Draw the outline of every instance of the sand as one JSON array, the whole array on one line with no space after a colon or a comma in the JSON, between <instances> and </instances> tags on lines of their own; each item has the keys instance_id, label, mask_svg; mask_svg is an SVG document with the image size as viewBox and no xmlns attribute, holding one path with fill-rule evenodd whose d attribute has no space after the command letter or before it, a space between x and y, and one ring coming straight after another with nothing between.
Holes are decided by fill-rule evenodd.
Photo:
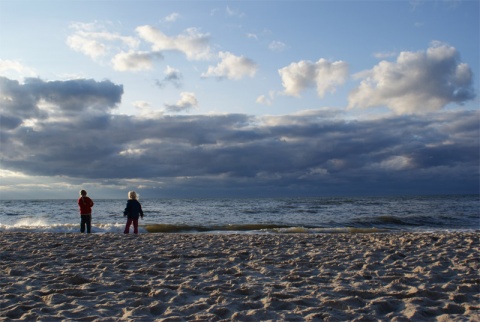
<instances>
[{"instance_id":1,"label":"sand","mask_svg":"<svg viewBox=\"0 0 480 322\"><path fill-rule=\"evenodd\" d=\"M278 235L145 234L137 236L118 234L80 234L1 232L0 237L0 321L295 321L480 321L479 284L479 233L434 233Z\"/></svg>"}]
</instances>

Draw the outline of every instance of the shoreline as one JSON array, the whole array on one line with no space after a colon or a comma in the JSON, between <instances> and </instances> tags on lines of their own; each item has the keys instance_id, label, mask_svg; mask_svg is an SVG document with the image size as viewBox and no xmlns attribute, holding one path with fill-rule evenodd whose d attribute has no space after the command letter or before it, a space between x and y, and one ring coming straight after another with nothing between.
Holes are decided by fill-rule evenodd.
<instances>
[{"instance_id":1,"label":"shoreline","mask_svg":"<svg viewBox=\"0 0 480 322\"><path fill-rule=\"evenodd\" d=\"M0 321L24 320L73 321L265 321L337 321L363 319L402 321L428 320L453 321L480 321L479 232L471 232L399 233L271 234L141 234L137 236L114 233L91 234L61 233L0 232Z\"/></svg>"},{"instance_id":2,"label":"shoreline","mask_svg":"<svg viewBox=\"0 0 480 322\"><path fill-rule=\"evenodd\" d=\"M231 225L217 226L186 225L182 224L142 224L138 226L140 235L173 235L177 234L206 235L265 235L269 236L278 235L303 235L307 236L348 234L352 235L359 234L458 234L480 234L480 228L458 228L450 229L444 228L400 229L396 228L366 227L353 227L349 226L341 227L315 227L260 224ZM79 224L50 225L31 227L24 227L17 225L13 228L7 227L0 227L0 234L67 234L80 234L79 228ZM125 227L125 223L115 223L111 224L98 223L92 224L91 235L101 235L105 234L122 235ZM133 233L133 228L130 228L130 233Z\"/></svg>"}]
</instances>

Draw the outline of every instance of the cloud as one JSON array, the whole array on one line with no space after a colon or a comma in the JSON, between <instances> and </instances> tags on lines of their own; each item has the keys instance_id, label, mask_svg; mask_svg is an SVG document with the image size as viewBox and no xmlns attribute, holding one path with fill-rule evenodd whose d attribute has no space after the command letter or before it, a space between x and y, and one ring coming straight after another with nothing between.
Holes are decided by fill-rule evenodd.
<instances>
[{"instance_id":1,"label":"cloud","mask_svg":"<svg viewBox=\"0 0 480 322\"><path fill-rule=\"evenodd\" d=\"M113 68L118 71L135 71L148 70L153 69L154 61L163 59L163 54L156 52L123 52L114 56L112 60Z\"/></svg>"},{"instance_id":2,"label":"cloud","mask_svg":"<svg viewBox=\"0 0 480 322\"><path fill-rule=\"evenodd\" d=\"M211 58L211 50L209 45L210 35L202 33L197 28L190 28L186 30L178 36L170 37L154 27L146 25L135 28L138 34L143 40L144 40L152 44L152 50L161 52L170 50L177 51L184 53L189 60L207 60Z\"/></svg>"},{"instance_id":3,"label":"cloud","mask_svg":"<svg viewBox=\"0 0 480 322\"><path fill-rule=\"evenodd\" d=\"M188 92L182 92L180 95L180 99L174 104L165 104L167 111L172 112L182 112L189 111L190 109L198 107L198 101L194 93Z\"/></svg>"},{"instance_id":4,"label":"cloud","mask_svg":"<svg viewBox=\"0 0 480 322\"><path fill-rule=\"evenodd\" d=\"M107 81L101 82L86 80L45 82L40 80L27 80L24 84L1 77L0 86L0 99L5 103L0 104L1 130L0 168L11 173L21 173L29 176L56 177L63 182L95 182L111 186L123 187L126 180L142 182L146 190L164 189L170 191L194 191L223 190L232 194L242 191L257 196L269 191L292 193L306 192L311 194L340 192L363 193L381 193L387 190L402 193L478 193L479 165L478 111L437 112L426 115L393 116L386 118L344 121L339 110L313 110L278 116L252 116L241 114L207 115L163 115L159 113L134 116L114 114L112 110L121 99L122 87ZM178 103L168 106L172 111L183 111L199 104L193 93L182 93ZM139 107L150 109L148 102L138 102ZM8 117L6 127L4 115Z\"/></svg>"},{"instance_id":5,"label":"cloud","mask_svg":"<svg viewBox=\"0 0 480 322\"><path fill-rule=\"evenodd\" d=\"M280 41L273 41L269 44L268 48L273 51L279 52L282 51L286 48L286 44Z\"/></svg>"},{"instance_id":6,"label":"cloud","mask_svg":"<svg viewBox=\"0 0 480 322\"><path fill-rule=\"evenodd\" d=\"M27 78L23 84L18 82L4 77L0 77L0 96L2 101L1 112L8 115L20 117L24 119L39 118L48 118L49 113L68 113L72 112L79 113L87 111L94 113L104 113L115 107L120 102L123 91L123 86L114 84L109 81L97 82L93 80L82 79L63 81L46 81L36 78Z\"/></svg>"},{"instance_id":7,"label":"cloud","mask_svg":"<svg viewBox=\"0 0 480 322\"><path fill-rule=\"evenodd\" d=\"M341 85L347 80L348 74L348 63L341 61L331 62L322 58L316 62L306 61L305 60L293 63L286 67L279 69L279 74L282 80L285 95L299 96L301 92L309 88L316 87L318 95L322 97L328 92L334 92L337 85Z\"/></svg>"},{"instance_id":8,"label":"cloud","mask_svg":"<svg viewBox=\"0 0 480 322\"><path fill-rule=\"evenodd\" d=\"M67 45L74 50L82 53L94 59L107 55L111 51L117 51L125 48L129 50L136 49L139 45L139 41L132 37L122 36L117 33L113 33L106 30L104 26L98 23L82 23L78 22L70 24L70 28L74 30L74 33L67 38Z\"/></svg>"},{"instance_id":9,"label":"cloud","mask_svg":"<svg viewBox=\"0 0 480 322\"><path fill-rule=\"evenodd\" d=\"M246 15L244 13L238 10L230 8L228 5L226 8L226 11L227 15L232 17L233 16L241 18L242 18Z\"/></svg>"},{"instance_id":10,"label":"cloud","mask_svg":"<svg viewBox=\"0 0 480 322\"><path fill-rule=\"evenodd\" d=\"M173 22L177 21L180 16L180 14L175 12L165 17L164 21L169 22Z\"/></svg>"},{"instance_id":11,"label":"cloud","mask_svg":"<svg viewBox=\"0 0 480 322\"><path fill-rule=\"evenodd\" d=\"M270 91L268 95L263 95L259 96L256 100L256 103L266 105L271 106L275 97L275 93L274 91Z\"/></svg>"},{"instance_id":12,"label":"cloud","mask_svg":"<svg viewBox=\"0 0 480 322\"><path fill-rule=\"evenodd\" d=\"M98 57L106 55L107 51L107 46L103 44L103 43L99 41L94 39L90 39L87 34L75 34L67 38L67 43L69 47L76 51L80 52L94 59L98 58Z\"/></svg>"},{"instance_id":13,"label":"cloud","mask_svg":"<svg viewBox=\"0 0 480 322\"><path fill-rule=\"evenodd\" d=\"M90 131L101 131L107 128L111 111L120 101L123 91L123 87L107 81L98 82L90 80L52 81L48 82L38 79L26 79L24 84L0 76L0 121L2 125L0 134L2 150L1 157L7 162L30 164L35 172L35 162L51 162L58 165L51 157L56 158L63 152L72 154L61 159L77 154L78 160L88 160L88 151L84 149L91 144L88 140L82 142L84 133ZM57 171L54 167L44 173L47 177ZM80 148L77 152L70 150L69 143ZM53 144L44 152L40 151L42 147L47 148L46 144ZM23 168L23 172L31 172ZM84 152L85 156L80 155Z\"/></svg>"},{"instance_id":14,"label":"cloud","mask_svg":"<svg viewBox=\"0 0 480 322\"><path fill-rule=\"evenodd\" d=\"M361 79L359 87L352 91L349 96L349 108L363 108L385 106L400 114L422 113L440 110L449 103L461 104L475 97L472 71L468 65L460 62L459 53L455 48L435 41L426 51L412 52L401 52L395 62L382 61L372 69L355 75L356 78Z\"/></svg>"},{"instance_id":15,"label":"cloud","mask_svg":"<svg viewBox=\"0 0 480 322\"><path fill-rule=\"evenodd\" d=\"M157 80L156 82L157 86L163 88L166 84L170 83L174 85L174 86L178 88L181 87L182 83L183 76L181 72L177 69L174 68L168 65L164 71L165 76L163 80L161 81Z\"/></svg>"},{"instance_id":16,"label":"cloud","mask_svg":"<svg viewBox=\"0 0 480 322\"><path fill-rule=\"evenodd\" d=\"M33 77L37 75L37 74L33 69L22 64L21 62L12 60L8 60L0 59L0 74L4 76L8 76L16 78L18 76L22 79L26 77Z\"/></svg>"},{"instance_id":17,"label":"cloud","mask_svg":"<svg viewBox=\"0 0 480 322\"><path fill-rule=\"evenodd\" d=\"M396 56L397 54L397 53L392 51L390 52L377 52L373 54L374 57L378 59L384 59Z\"/></svg>"},{"instance_id":18,"label":"cloud","mask_svg":"<svg viewBox=\"0 0 480 322\"><path fill-rule=\"evenodd\" d=\"M252 60L242 56L236 56L229 52L220 52L218 55L221 61L215 66L209 66L207 72L202 74L202 77L212 77L225 78L233 80L238 80L248 76L253 77L256 73L257 69L257 65Z\"/></svg>"},{"instance_id":19,"label":"cloud","mask_svg":"<svg viewBox=\"0 0 480 322\"><path fill-rule=\"evenodd\" d=\"M407 169L413 166L412 164L412 160L410 157L406 156L393 156L389 158L380 162L380 166L388 170L402 170Z\"/></svg>"},{"instance_id":20,"label":"cloud","mask_svg":"<svg viewBox=\"0 0 480 322\"><path fill-rule=\"evenodd\" d=\"M67 39L67 43L70 48L86 55L94 60L98 60L103 57L113 57L111 60L114 69L120 71L135 71L151 69L155 60L162 59L165 51L177 51L186 55L187 59L192 60L208 60L214 57L210 47L210 34L201 33L197 28L189 28L179 35L173 36L168 36L155 27L146 25L135 28L138 37L123 36L117 33L108 31L106 27L96 22L94 23L73 23L70 27L75 31ZM151 44L151 51L139 51L138 48L142 43L144 41ZM171 22L178 17L175 13L167 17Z\"/></svg>"},{"instance_id":21,"label":"cloud","mask_svg":"<svg viewBox=\"0 0 480 322\"><path fill-rule=\"evenodd\" d=\"M164 115L164 110L155 108L148 102L146 101L133 101L133 106L137 109L139 117L145 119L152 118L156 118L160 117Z\"/></svg>"},{"instance_id":22,"label":"cloud","mask_svg":"<svg viewBox=\"0 0 480 322\"><path fill-rule=\"evenodd\" d=\"M256 102L257 103L265 105L271 105L271 100L270 100L264 95L259 95L261 96L257 97Z\"/></svg>"},{"instance_id":23,"label":"cloud","mask_svg":"<svg viewBox=\"0 0 480 322\"><path fill-rule=\"evenodd\" d=\"M67 38L67 42L71 48L85 54L95 60L101 57L112 56L110 63L115 71L137 71L152 70L156 61L163 60L167 51L176 51L184 54L188 60L220 60L216 66L209 66L207 71L200 77L213 77L237 80L247 77L254 77L258 67L254 61L243 56L237 56L229 52L221 52L215 53L210 46L210 35L202 32L196 28L188 28L182 33L175 36L169 36L153 26L146 25L140 26L135 29L139 39L124 36L106 31L104 27L97 23L77 23L70 26L76 32ZM170 70L164 79L156 81L157 86L162 87L167 83L171 83L180 88L181 72ZM151 45L151 51L142 51L136 50L143 40ZM280 50L281 44L276 43L275 47ZM173 14L168 18L175 19L177 15Z\"/></svg>"}]
</instances>

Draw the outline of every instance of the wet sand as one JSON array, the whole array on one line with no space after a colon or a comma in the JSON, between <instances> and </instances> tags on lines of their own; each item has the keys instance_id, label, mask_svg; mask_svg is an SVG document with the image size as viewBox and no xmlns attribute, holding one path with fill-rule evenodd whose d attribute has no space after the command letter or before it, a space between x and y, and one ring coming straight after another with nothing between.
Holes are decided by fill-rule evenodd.
<instances>
[{"instance_id":1,"label":"wet sand","mask_svg":"<svg viewBox=\"0 0 480 322\"><path fill-rule=\"evenodd\" d=\"M0 321L284 321L480 321L479 233L419 233L284 235L143 234L138 236L118 234L81 234L2 232L0 236Z\"/></svg>"}]
</instances>

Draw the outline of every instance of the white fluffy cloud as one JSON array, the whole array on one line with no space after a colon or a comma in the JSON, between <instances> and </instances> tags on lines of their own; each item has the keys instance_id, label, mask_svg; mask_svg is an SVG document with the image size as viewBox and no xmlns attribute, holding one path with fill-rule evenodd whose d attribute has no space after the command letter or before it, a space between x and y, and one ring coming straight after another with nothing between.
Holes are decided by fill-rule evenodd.
<instances>
[{"instance_id":1,"label":"white fluffy cloud","mask_svg":"<svg viewBox=\"0 0 480 322\"><path fill-rule=\"evenodd\" d=\"M242 78L247 76L252 77L256 74L257 66L254 61L245 57L241 56L237 56L229 52L220 52L218 57L222 60L215 66L209 66L209 67L206 73L202 74L203 77L215 77L226 78L234 80L238 80Z\"/></svg>"},{"instance_id":2,"label":"white fluffy cloud","mask_svg":"<svg viewBox=\"0 0 480 322\"><path fill-rule=\"evenodd\" d=\"M152 51L158 51L175 50L183 53L191 60L198 60L209 59L211 56L211 50L209 44L209 34L201 33L197 28L189 28L181 34L173 37L169 37L159 30L151 26L146 25L135 28L139 36L146 41L152 43Z\"/></svg>"},{"instance_id":3,"label":"white fluffy cloud","mask_svg":"<svg viewBox=\"0 0 480 322\"><path fill-rule=\"evenodd\" d=\"M75 34L68 37L67 42L69 47L90 57L93 59L105 55L107 51L106 46L102 43L95 39L89 39L88 35L83 33L79 34Z\"/></svg>"},{"instance_id":4,"label":"white fluffy cloud","mask_svg":"<svg viewBox=\"0 0 480 322\"><path fill-rule=\"evenodd\" d=\"M355 75L355 77L362 80L358 88L351 92L349 99L349 108L359 107L363 108L383 106L387 106L399 114L409 114L436 111L451 103L462 103L475 97L472 72L469 66L459 61L459 53L455 48L435 41L426 51L412 52L401 52L395 62L382 61L372 69Z\"/></svg>"},{"instance_id":5,"label":"white fluffy cloud","mask_svg":"<svg viewBox=\"0 0 480 322\"><path fill-rule=\"evenodd\" d=\"M74 50L82 53L94 59L96 59L107 54L111 48L122 48L133 49L139 46L139 41L133 37L123 36L119 35L119 34L106 31L104 27L97 23L74 23L69 26L75 32L67 38L67 45Z\"/></svg>"},{"instance_id":6,"label":"white fluffy cloud","mask_svg":"<svg viewBox=\"0 0 480 322\"><path fill-rule=\"evenodd\" d=\"M198 107L198 101L194 93L190 92L182 92L180 95L180 99L174 104L165 104L167 111L174 112L181 112L191 110L189 109Z\"/></svg>"},{"instance_id":7,"label":"white fluffy cloud","mask_svg":"<svg viewBox=\"0 0 480 322\"><path fill-rule=\"evenodd\" d=\"M156 59L162 59L163 57L160 53L150 52L122 52L113 57L112 62L114 69L120 71L132 71L149 70L153 68L153 64Z\"/></svg>"},{"instance_id":8,"label":"white fluffy cloud","mask_svg":"<svg viewBox=\"0 0 480 322\"><path fill-rule=\"evenodd\" d=\"M275 97L275 92L273 91L269 91L268 95L261 95L256 99L256 103L265 105L270 106L271 106Z\"/></svg>"},{"instance_id":9,"label":"white fluffy cloud","mask_svg":"<svg viewBox=\"0 0 480 322\"><path fill-rule=\"evenodd\" d=\"M6 76L10 76L16 79L18 75L21 78L28 77L32 77L36 76L36 72L31 68L24 65L21 62L12 60L6 60L0 59L0 74Z\"/></svg>"},{"instance_id":10,"label":"white fluffy cloud","mask_svg":"<svg viewBox=\"0 0 480 322\"><path fill-rule=\"evenodd\" d=\"M344 83L348 76L348 63L341 61L331 62L322 58L316 62L306 61L305 60L292 63L289 66L279 69L279 73L282 80L282 84L284 88L284 93L288 95L299 96L300 92L308 88L315 87L316 85L317 92L320 97L324 96L326 92L334 92L336 86Z\"/></svg>"},{"instance_id":11,"label":"white fluffy cloud","mask_svg":"<svg viewBox=\"0 0 480 322\"><path fill-rule=\"evenodd\" d=\"M211 65L200 77L214 77L238 80L247 77L254 77L257 71L257 64L252 60L243 56L237 56L229 52L214 52L210 45L210 35L202 32L195 28L189 28L177 35L169 36L160 30L150 25L136 27L137 38L122 36L116 33L108 32L104 26L97 23L77 23L70 26L75 31L67 40L68 46L96 60L102 57L111 57L110 62L114 70L121 71L140 71L153 69L155 61L163 60L166 51L176 51L184 54L188 60L218 60L217 65ZM161 88L168 82L180 88L182 75L177 69L166 72L165 80L156 80L156 84ZM178 14L174 13L165 19L173 22L177 18ZM171 110L185 110L181 105L173 104ZM141 44L146 44L150 46L149 50L138 50Z\"/></svg>"},{"instance_id":12,"label":"white fluffy cloud","mask_svg":"<svg viewBox=\"0 0 480 322\"><path fill-rule=\"evenodd\" d=\"M177 21L180 16L180 14L175 12L173 13L172 13L166 17L165 16L164 21L169 22L173 22Z\"/></svg>"}]
</instances>

